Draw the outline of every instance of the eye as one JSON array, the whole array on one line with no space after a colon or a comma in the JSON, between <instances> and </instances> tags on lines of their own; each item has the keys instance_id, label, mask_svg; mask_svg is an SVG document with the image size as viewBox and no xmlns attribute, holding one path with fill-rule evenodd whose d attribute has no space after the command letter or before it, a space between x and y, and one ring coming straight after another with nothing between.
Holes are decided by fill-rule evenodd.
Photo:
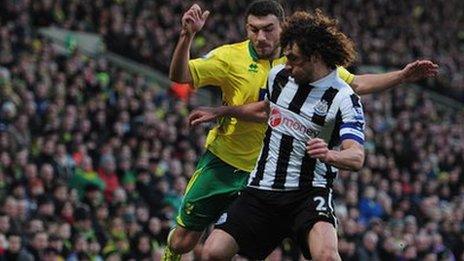
<instances>
[{"instance_id":1,"label":"eye","mask_svg":"<svg viewBox=\"0 0 464 261\"><path fill-rule=\"evenodd\" d=\"M275 29L272 27L270 28L266 28L265 27L264 32L268 33L273 31Z\"/></svg>"}]
</instances>

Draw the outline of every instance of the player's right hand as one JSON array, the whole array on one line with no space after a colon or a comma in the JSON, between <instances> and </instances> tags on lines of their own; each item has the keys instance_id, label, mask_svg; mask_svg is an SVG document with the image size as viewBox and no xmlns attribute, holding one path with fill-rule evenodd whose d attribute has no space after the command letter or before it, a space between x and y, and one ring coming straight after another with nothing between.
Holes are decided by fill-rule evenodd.
<instances>
[{"instance_id":1,"label":"player's right hand","mask_svg":"<svg viewBox=\"0 0 464 261\"><path fill-rule=\"evenodd\" d=\"M219 116L220 118L220 113L219 108L205 107L199 107L191 112L188 118L189 125L192 126L196 126L202 123L214 121L218 119Z\"/></svg>"},{"instance_id":2,"label":"player's right hand","mask_svg":"<svg viewBox=\"0 0 464 261\"><path fill-rule=\"evenodd\" d=\"M330 150L328 148L328 144L322 139L318 138L314 138L314 139L309 140L306 146L306 150L308 155L312 158L315 158L325 162L327 156Z\"/></svg>"},{"instance_id":3,"label":"player's right hand","mask_svg":"<svg viewBox=\"0 0 464 261\"><path fill-rule=\"evenodd\" d=\"M204 13L198 4L194 4L187 12L185 12L183 16L181 21L182 27L182 32L187 34L192 35L196 33L201 30L204 25L206 20L210 13L207 9Z\"/></svg>"}]
</instances>

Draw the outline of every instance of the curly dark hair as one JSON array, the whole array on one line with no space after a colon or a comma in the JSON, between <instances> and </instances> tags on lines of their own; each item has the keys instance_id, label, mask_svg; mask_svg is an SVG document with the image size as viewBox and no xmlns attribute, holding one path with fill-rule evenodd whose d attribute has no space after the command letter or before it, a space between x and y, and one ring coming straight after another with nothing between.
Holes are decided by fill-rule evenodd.
<instances>
[{"instance_id":1,"label":"curly dark hair","mask_svg":"<svg viewBox=\"0 0 464 261\"><path fill-rule=\"evenodd\" d=\"M319 55L326 64L333 69L337 66L349 66L355 59L356 53L353 41L338 29L338 21L323 14L320 9L316 9L314 14L303 11L296 12L285 20L282 27L281 40L282 49L294 43L298 46L304 55L308 57L315 54Z\"/></svg>"}]
</instances>

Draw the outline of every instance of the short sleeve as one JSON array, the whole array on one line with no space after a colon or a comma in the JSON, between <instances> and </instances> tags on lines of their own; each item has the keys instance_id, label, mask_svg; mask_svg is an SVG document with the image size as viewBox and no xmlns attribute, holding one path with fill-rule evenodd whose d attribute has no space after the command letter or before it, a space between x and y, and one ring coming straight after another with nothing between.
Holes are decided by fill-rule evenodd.
<instances>
[{"instance_id":1,"label":"short sleeve","mask_svg":"<svg viewBox=\"0 0 464 261\"><path fill-rule=\"evenodd\" d=\"M198 88L206 86L222 86L226 78L229 67L227 56L228 48L225 47L227 46L223 46L218 48L211 51L203 57L195 59L189 61L189 68L192 78L194 87Z\"/></svg>"},{"instance_id":2,"label":"short sleeve","mask_svg":"<svg viewBox=\"0 0 464 261\"><path fill-rule=\"evenodd\" d=\"M365 143L364 142L364 128L365 122L363 110L360 100L359 96L353 93L348 95L347 95L341 100L340 109L342 122L340 126L340 142L349 139L354 140L361 144Z\"/></svg>"}]
</instances>

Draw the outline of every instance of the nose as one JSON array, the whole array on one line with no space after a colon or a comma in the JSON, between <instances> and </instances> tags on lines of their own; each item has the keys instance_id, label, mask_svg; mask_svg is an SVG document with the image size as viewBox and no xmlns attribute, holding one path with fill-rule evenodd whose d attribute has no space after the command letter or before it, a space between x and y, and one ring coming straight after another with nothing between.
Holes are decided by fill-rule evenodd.
<instances>
[{"instance_id":1,"label":"nose","mask_svg":"<svg viewBox=\"0 0 464 261\"><path fill-rule=\"evenodd\" d=\"M266 39L265 32L263 30L259 30L257 36L257 40L260 41L265 41Z\"/></svg>"}]
</instances>

